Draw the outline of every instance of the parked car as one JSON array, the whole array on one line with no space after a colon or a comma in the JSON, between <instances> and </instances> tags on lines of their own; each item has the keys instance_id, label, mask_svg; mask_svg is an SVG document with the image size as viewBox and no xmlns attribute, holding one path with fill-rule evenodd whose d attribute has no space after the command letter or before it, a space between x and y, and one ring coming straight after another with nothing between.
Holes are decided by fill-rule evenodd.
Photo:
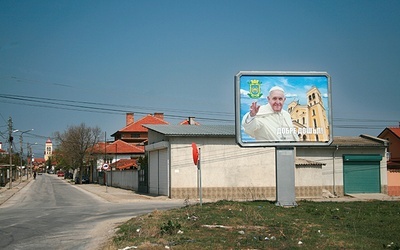
<instances>
[{"instance_id":1,"label":"parked car","mask_svg":"<svg viewBox=\"0 0 400 250\"><path fill-rule=\"evenodd\" d=\"M73 173L70 173L68 172L64 174L64 179L73 179Z\"/></svg>"},{"instance_id":2,"label":"parked car","mask_svg":"<svg viewBox=\"0 0 400 250\"><path fill-rule=\"evenodd\" d=\"M58 171L57 174L58 177L64 177L64 172L60 171Z\"/></svg>"},{"instance_id":3,"label":"parked car","mask_svg":"<svg viewBox=\"0 0 400 250\"><path fill-rule=\"evenodd\" d=\"M89 177L84 175L82 177L82 184L89 184ZM75 184L80 184L80 179L78 175L75 179Z\"/></svg>"}]
</instances>

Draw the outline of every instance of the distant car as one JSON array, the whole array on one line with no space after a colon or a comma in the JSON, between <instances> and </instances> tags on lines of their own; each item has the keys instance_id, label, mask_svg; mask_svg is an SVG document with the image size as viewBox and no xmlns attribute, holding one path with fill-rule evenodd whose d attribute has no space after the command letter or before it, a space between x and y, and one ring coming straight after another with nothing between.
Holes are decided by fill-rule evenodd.
<instances>
[{"instance_id":1,"label":"distant car","mask_svg":"<svg viewBox=\"0 0 400 250\"><path fill-rule=\"evenodd\" d=\"M70 173L68 172L64 174L64 179L73 179L73 173Z\"/></svg>"},{"instance_id":2,"label":"distant car","mask_svg":"<svg viewBox=\"0 0 400 250\"><path fill-rule=\"evenodd\" d=\"M89 184L89 177L84 175L83 177L82 175L82 184ZM78 175L75 179L75 184L80 184L80 179Z\"/></svg>"},{"instance_id":3,"label":"distant car","mask_svg":"<svg viewBox=\"0 0 400 250\"><path fill-rule=\"evenodd\" d=\"M57 173L58 178L59 177L64 177L64 172L60 171Z\"/></svg>"}]
</instances>

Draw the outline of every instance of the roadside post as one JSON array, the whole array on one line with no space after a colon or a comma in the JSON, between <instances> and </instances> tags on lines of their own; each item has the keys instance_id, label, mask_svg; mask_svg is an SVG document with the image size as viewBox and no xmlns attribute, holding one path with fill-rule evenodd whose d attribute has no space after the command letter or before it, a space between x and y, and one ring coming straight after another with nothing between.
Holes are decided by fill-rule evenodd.
<instances>
[{"instance_id":1,"label":"roadside post","mask_svg":"<svg viewBox=\"0 0 400 250\"><path fill-rule=\"evenodd\" d=\"M106 171L109 167L110 166L106 163L104 163L102 167L104 171L104 175L106 188L106 193L107 191L108 186L107 182L107 178Z\"/></svg>"},{"instance_id":2,"label":"roadside post","mask_svg":"<svg viewBox=\"0 0 400 250\"><path fill-rule=\"evenodd\" d=\"M201 154L201 149L197 147L198 146L194 143L192 143L192 154L194 163L197 167L197 181L198 193L200 204L201 207L202 205L202 189L201 172L201 162L200 158Z\"/></svg>"}]
</instances>

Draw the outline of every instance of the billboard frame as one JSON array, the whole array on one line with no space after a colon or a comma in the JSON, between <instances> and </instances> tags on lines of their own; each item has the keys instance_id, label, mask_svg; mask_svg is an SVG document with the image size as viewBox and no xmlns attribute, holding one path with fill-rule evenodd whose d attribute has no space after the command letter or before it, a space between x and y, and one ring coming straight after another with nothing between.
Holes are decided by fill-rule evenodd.
<instances>
[{"instance_id":1,"label":"billboard frame","mask_svg":"<svg viewBox=\"0 0 400 250\"><path fill-rule=\"evenodd\" d=\"M313 146L328 146L332 143L333 139L332 103L331 86L331 77L327 72L313 71L240 71L234 76L235 92L235 128L236 142L242 147L290 147ZM244 136L247 136L242 126L242 119L244 115L241 111L243 100L241 86L243 78L254 78L254 85L253 83L254 94L249 90L247 95L254 99L266 98L268 93L263 94L257 84L257 80L265 78L270 78L285 79L283 78L293 79L297 77L301 80L301 78L309 78L309 77L317 79L318 77L322 79L326 78L326 92L324 98L328 98L326 102L324 102L327 109L325 109L328 126L329 127L324 130L329 131L329 139L321 141L315 140L311 141L303 140L296 141L274 140L273 141L267 140L257 140L253 138L248 138L244 140ZM308 127L302 130L313 129L314 128ZM307 98L305 91L303 97ZM297 127L297 132L301 130Z\"/></svg>"}]
</instances>

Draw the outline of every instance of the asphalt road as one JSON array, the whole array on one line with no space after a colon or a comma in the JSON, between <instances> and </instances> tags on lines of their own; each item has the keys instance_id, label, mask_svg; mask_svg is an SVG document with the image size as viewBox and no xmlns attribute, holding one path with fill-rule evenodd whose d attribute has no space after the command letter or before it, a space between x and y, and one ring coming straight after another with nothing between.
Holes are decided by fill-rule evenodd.
<instances>
[{"instance_id":1,"label":"asphalt road","mask_svg":"<svg viewBox=\"0 0 400 250\"><path fill-rule=\"evenodd\" d=\"M98 249L113 232L115 225L138 215L150 212L156 209L160 210L183 206L182 201L168 202L162 200L128 201L110 202L68 183L54 175L40 175L12 197L0 207L0 248L5 250L30 249Z\"/></svg>"}]
</instances>

